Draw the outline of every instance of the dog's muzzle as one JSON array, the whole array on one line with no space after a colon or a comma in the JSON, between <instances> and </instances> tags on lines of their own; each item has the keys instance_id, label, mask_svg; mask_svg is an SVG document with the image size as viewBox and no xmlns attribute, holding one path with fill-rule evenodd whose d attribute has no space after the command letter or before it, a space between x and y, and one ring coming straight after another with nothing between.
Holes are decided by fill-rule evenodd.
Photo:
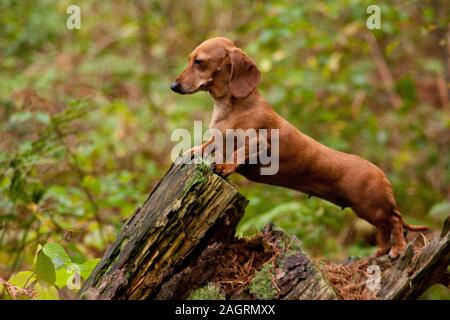
<instances>
[{"instance_id":1,"label":"dog's muzzle","mask_svg":"<svg viewBox=\"0 0 450 320\"><path fill-rule=\"evenodd\" d=\"M171 87L171 90L177 93L183 94L184 93L181 85L179 82L176 81L172 83L170 89Z\"/></svg>"}]
</instances>

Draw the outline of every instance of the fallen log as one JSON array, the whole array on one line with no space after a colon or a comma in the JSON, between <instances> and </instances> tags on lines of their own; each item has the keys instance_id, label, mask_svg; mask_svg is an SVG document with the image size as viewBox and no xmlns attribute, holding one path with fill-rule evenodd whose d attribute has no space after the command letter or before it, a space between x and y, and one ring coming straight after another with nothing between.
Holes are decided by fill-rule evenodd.
<instances>
[{"instance_id":1,"label":"fallen log","mask_svg":"<svg viewBox=\"0 0 450 320\"><path fill-rule=\"evenodd\" d=\"M308 255L300 240L283 232L272 225L266 226L261 233L251 238L235 239L235 229L244 212L247 201L232 184L212 172L207 163L195 164L174 164L142 205L122 228L116 240L107 251L80 291L80 297L86 299L184 299L188 298L263 299L411 299L419 297L427 288L436 283L448 285L449 279L447 268L450 262L450 218L447 218L442 234L428 244L417 238L399 259L392 261L386 256L375 259L365 258L339 263L317 261Z\"/></svg>"},{"instance_id":2,"label":"fallen log","mask_svg":"<svg viewBox=\"0 0 450 320\"><path fill-rule=\"evenodd\" d=\"M450 289L450 278L447 270L450 263L450 215L446 220L440 235L428 242L424 236L420 234L410 243L399 259L393 261L386 255L378 258L366 257L340 263L335 263L324 261L316 262L316 270L322 270L322 278L318 278L311 284L309 279L297 274L291 277L284 275L284 271L289 268L290 260L296 255L307 255L298 239L279 231L275 239L283 239L283 243L290 243L290 247L283 246L282 252L275 255L272 271L269 275L274 281L273 288L279 290L270 298L283 299L361 299L394 300L417 299L429 288L436 284L441 284ZM271 229L266 227L262 234ZM336 296L331 295L331 289L335 292ZM280 276L279 267L283 268ZM269 240L272 244L275 240ZM287 282L289 288L285 288ZM297 288L301 288L300 292Z\"/></svg>"}]
</instances>

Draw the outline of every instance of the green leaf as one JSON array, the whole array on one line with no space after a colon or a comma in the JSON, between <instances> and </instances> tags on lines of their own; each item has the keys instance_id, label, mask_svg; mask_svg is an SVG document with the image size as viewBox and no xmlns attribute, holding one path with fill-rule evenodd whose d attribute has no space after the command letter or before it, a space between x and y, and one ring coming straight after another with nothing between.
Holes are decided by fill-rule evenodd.
<instances>
[{"instance_id":1,"label":"green leaf","mask_svg":"<svg viewBox=\"0 0 450 320\"><path fill-rule=\"evenodd\" d=\"M66 252L63 247L56 243L47 243L43 248L43 252L51 259L56 269L60 269L62 267L71 263L71 260L69 256Z\"/></svg>"},{"instance_id":2,"label":"green leaf","mask_svg":"<svg viewBox=\"0 0 450 320\"><path fill-rule=\"evenodd\" d=\"M63 268L56 270L56 278L55 285L60 289L66 286L67 286L67 282L70 276L74 274L73 270Z\"/></svg>"},{"instance_id":3,"label":"green leaf","mask_svg":"<svg viewBox=\"0 0 450 320\"><path fill-rule=\"evenodd\" d=\"M50 117L47 113L41 112L36 112L35 114L36 120L44 124L49 124L50 122Z\"/></svg>"},{"instance_id":4,"label":"green leaf","mask_svg":"<svg viewBox=\"0 0 450 320\"><path fill-rule=\"evenodd\" d=\"M82 185L87 188L93 191L95 195L96 194L99 194L101 190L101 186L100 182L96 177L89 175L87 176L85 176L82 182Z\"/></svg>"},{"instance_id":5,"label":"green leaf","mask_svg":"<svg viewBox=\"0 0 450 320\"><path fill-rule=\"evenodd\" d=\"M80 265L81 276L83 279L87 279L91 273L98 263L100 259L96 258L97 259L92 259L87 261Z\"/></svg>"},{"instance_id":6,"label":"green leaf","mask_svg":"<svg viewBox=\"0 0 450 320\"><path fill-rule=\"evenodd\" d=\"M44 284L37 284L35 287L36 292L37 290L37 295L36 299L39 300L59 300L59 297L58 292L55 286L48 286Z\"/></svg>"},{"instance_id":7,"label":"green leaf","mask_svg":"<svg viewBox=\"0 0 450 320\"><path fill-rule=\"evenodd\" d=\"M55 284L55 270L54 265L51 259L41 250L38 254L37 256L36 267L36 276L39 281L42 281L51 285Z\"/></svg>"},{"instance_id":8,"label":"green leaf","mask_svg":"<svg viewBox=\"0 0 450 320\"><path fill-rule=\"evenodd\" d=\"M66 287L70 289L80 290L81 271L82 273L83 266L75 263L71 263L71 264L64 268L62 268L56 271L56 281L55 283L58 288ZM86 266L83 268L88 269Z\"/></svg>"},{"instance_id":9,"label":"green leaf","mask_svg":"<svg viewBox=\"0 0 450 320\"><path fill-rule=\"evenodd\" d=\"M450 211L450 202L448 201L443 201L436 204L430 209L429 213L430 217L431 217L437 221L443 221L449 215Z\"/></svg>"},{"instance_id":10,"label":"green leaf","mask_svg":"<svg viewBox=\"0 0 450 320\"><path fill-rule=\"evenodd\" d=\"M37 279L32 271L21 271L11 276L8 281L11 284L21 288L25 288L31 284Z\"/></svg>"},{"instance_id":11,"label":"green leaf","mask_svg":"<svg viewBox=\"0 0 450 320\"><path fill-rule=\"evenodd\" d=\"M25 111L27 112L17 112L11 116L10 121L10 123L15 124L21 123L26 121L32 118L33 114L31 112Z\"/></svg>"},{"instance_id":12,"label":"green leaf","mask_svg":"<svg viewBox=\"0 0 450 320\"><path fill-rule=\"evenodd\" d=\"M37 262L37 258L39 253L42 249L42 245L40 244L38 244L37 247L34 257L33 262L35 265Z\"/></svg>"}]
</instances>

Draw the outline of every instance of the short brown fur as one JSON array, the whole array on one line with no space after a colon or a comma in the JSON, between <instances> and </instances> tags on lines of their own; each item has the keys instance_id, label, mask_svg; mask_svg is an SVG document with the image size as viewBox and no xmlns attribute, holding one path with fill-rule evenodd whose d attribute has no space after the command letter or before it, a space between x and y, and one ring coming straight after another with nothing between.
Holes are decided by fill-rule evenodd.
<instances>
[{"instance_id":1,"label":"short brown fur","mask_svg":"<svg viewBox=\"0 0 450 320\"><path fill-rule=\"evenodd\" d=\"M237 172L253 181L286 187L325 199L342 207L351 207L356 214L376 227L378 245L377 256L389 253L392 259L398 257L406 245L403 228L414 231L423 231L429 228L421 226L411 226L404 222L399 212L390 183L382 170L368 161L357 156L332 149L305 135L274 111L256 89L261 75L254 62L228 38L217 37L203 42L190 54L188 67L175 79L172 89L180 94L189 94L201 90L208 91L214 99L214 110L210 126L223 132L227 129L279 129L279 171L276 175L266 176L260 174L260 164L215 164L215 170L224 176ZM202 145L192 148L192 152L200 153L213 141L212 139ZM249 156L247 147L245 155Z\"/></svg>"}]
</instances>

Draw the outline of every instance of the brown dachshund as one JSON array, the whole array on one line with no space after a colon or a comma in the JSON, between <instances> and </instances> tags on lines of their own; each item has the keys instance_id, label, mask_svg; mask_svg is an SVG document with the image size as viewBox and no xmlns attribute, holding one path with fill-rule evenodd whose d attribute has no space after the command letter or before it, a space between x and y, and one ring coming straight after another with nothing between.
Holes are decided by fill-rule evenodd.
<instances>
[{"instance_id":1,"label":"brown dachshund","mask_svg":"<svg viewBox=\"0 0 450 320\"><path fill-rule=\"evenodd\" d=\"M402 228L413 231L424 231L429 229L423 226L412 226L403 221L394 198L392 187L382 170L373 164L355 155L334 150L305 135L276 113L272 108L261 96L257 89L261 74L252 60L228 38L219 37L202 42L189 56L189 64L173 83L170 89L181 94L191 94L201 90L208 91L214 100L214 109L210 127L223 132L227 129L279 129L279 171L274 175L262 175L259 171L261 164L233 163L215 163L215 171L224 176L236 172L253 181L286 187L327 200L341 207L351 207L356 214L377 228L378 256L388 253L391 258L397 258L407 245ZM204 144L193 148L191 152L200 153L214 141L211 139Z\"/></svg>"}]
</instances>

